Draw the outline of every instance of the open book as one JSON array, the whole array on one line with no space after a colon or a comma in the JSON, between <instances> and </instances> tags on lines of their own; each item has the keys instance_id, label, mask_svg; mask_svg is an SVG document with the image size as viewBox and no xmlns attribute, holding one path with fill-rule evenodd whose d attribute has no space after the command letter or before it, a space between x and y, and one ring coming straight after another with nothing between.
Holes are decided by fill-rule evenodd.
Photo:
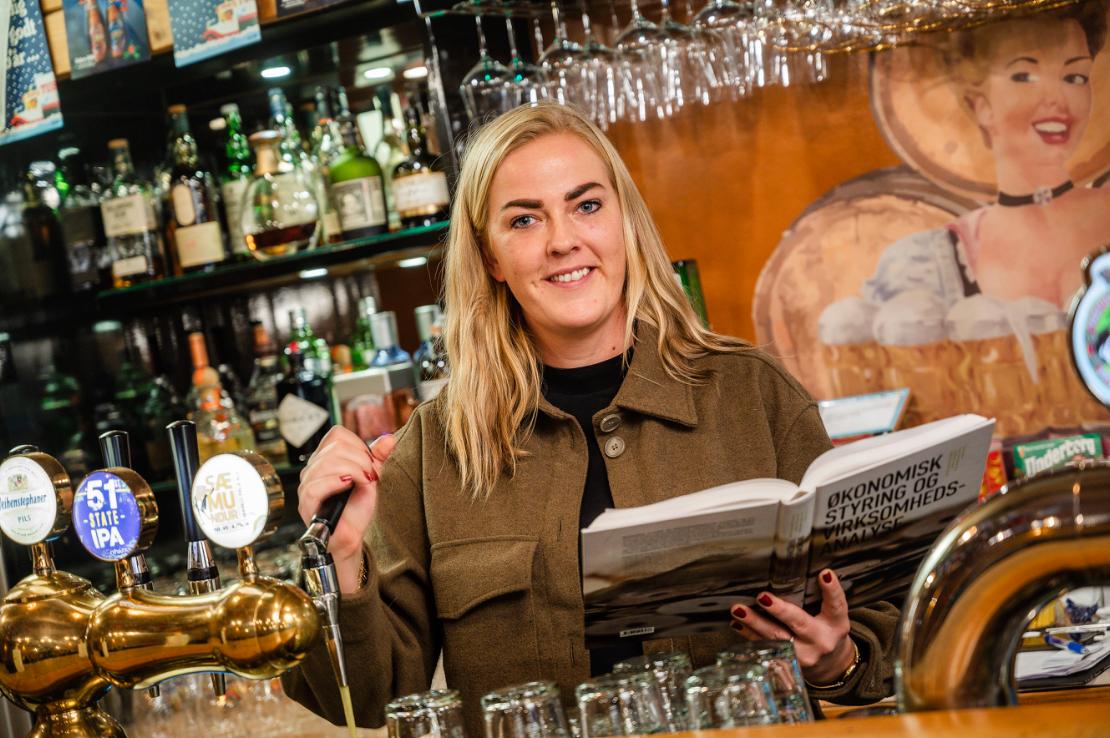
<instances>
[{"instance_id":1,"label":"open book","mask_svg":"<svg viewBox=\"0 0 1110 738\"><path fill-rule=\"evenodd\" d=\"M978 496L995 421L975 415L960 415L887 435L865 439L829 450L812 462L799 485L776 479L755 479L728 484L641 507L607 510L581 533L587 647L609 644L618 639L678 637L728 628L730 607L737 603L749 605L760 592L769 590L814 612L821 606L816 576L825 568L835 569L853 607L889 600L900 606L919 563L942 530Z\"/></svg>"}]
</instances>

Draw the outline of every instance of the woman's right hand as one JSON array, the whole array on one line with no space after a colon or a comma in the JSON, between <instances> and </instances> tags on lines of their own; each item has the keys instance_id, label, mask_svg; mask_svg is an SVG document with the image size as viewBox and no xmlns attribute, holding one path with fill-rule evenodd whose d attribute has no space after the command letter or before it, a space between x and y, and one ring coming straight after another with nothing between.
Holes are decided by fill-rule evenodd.
<instances>
[{"instance_id":1,"label":"woman's right hand","mask_svg":"<svg viewBox=\"0 0 1110 738\"><path fill-rule=\"evenodd\" d=\"M298 490L298 512L307 526L324 501L335 494L353 486L353 491L336 528L329 541L328 549L334 559L341 592L348 593L357 591L362 558L362 543L376 511L378 483L382 467L395 447L393 435L384 435L373 442L369 448L358 435L338 424L330 429L301 472Z\"/></svg>"}]
</instances>

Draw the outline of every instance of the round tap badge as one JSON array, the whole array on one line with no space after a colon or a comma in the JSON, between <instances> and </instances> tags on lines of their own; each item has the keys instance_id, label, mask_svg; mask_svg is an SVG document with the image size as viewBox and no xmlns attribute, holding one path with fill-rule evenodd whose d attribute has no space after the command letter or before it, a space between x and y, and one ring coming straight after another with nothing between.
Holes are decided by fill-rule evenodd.
<instances>
[{"instance_id":1,"label":"round tap badge","mask_svg":"<svg viewBox=\"0 0 1110 738\"><path fill-rule=\"evenodd\" d=\"M30 545L47 539L53 529L57 514L57 499L51 478L43 468L32 460L22 456L14 456L5 460L0 466L0 529L13 541L22 545Z\"/></svg>"},{"instance_id":2,"label":"round tap badge","mask_svg":"<svg viewBox=\"0 0 1110 738\"><path fill-rule=\"evenodd\" d=\"M90 473L81 483L75 495L72 514L73 526L82 544L90 554L103 561L118 561L132 555L139 543L142 530L142 516L133 492L126 482L118 476L108 471L101 470Z\"/></svg>"},{"instance_id":3,"label":"round tap badge","mask_svg":"<svg viewBox=\"0 0 1110 738\"><path fill-rule=\"evenodd\" d=\"M249 461L234 454L220 454L211 458L200 467L195 477L192 492L192 505L196 522L207 537L216 544L228 548L238 548L253 544L265 528L270 512L270 503L266 485L260 475Z\"/></svg>"},{"instance_id":4,"label":"round tap badge","mask_svg":"<svg viewBox=\"0 0 1110 738\"><path fill-rule=\"evenodd\" d=\"M1105 251L1090 258L1086 266L1086 285L1078 294L1071 311L1070 342L1072 358L1083 382L1096 399L1110 407L1110 252Z\"/></svg>"}]
</instances>

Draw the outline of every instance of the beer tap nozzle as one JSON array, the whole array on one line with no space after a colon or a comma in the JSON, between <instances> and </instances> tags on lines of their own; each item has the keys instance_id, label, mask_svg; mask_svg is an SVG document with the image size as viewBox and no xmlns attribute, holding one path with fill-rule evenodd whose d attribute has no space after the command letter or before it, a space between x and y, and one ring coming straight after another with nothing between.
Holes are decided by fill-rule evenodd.
<instances>
[{"instance_id":1,"label":"beer tap nozzle","mask_svg":"<svg viewBox=\"0 0 1110 738\"><path fill-rule=\"evenodd\" d=\"M298 542L302 552L302 566L305 590L313 600L318 610L325 620L323 629L334 673L341 688L347 688L348 682L342 639L339 627L339 608L340 594L337 575L333 559L327 548L330 538L349 499L352 489L348 489L325 500Z\"/></svg>"},{"instance_id":2,"label":"beer tap nozzle","mask_svg":"<svg viewBox=\"0 0 1110 738\"><path fill-rule=\"evenodd\" d=\"M201 532L194 518L191 500L193 484L199 464L199 456L195 423L186 420L172 422L166 427L173 460L187 545L187 573L188 587L191 594L209 593L221 589L221 584L211 545ZM224 674L212 673L211 678L215 694L220 697L226 693L226 678Z\"/></svg>"}]
</instances>

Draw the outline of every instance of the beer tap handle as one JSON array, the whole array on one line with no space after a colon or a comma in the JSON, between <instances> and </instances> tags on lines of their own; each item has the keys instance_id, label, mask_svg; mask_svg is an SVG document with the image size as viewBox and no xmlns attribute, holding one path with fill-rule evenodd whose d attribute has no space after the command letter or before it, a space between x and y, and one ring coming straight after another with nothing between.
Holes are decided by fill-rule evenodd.
<instances>
[{"instance_id":1,"label":"beer tap handle","mask_svg":"<svg viewBox=\"0 0 1110 738\"><path fill-rule=\"evenodd\" d=\"M211 545L201 532L194 517L192 505L192 489L199 463L196 426L192 421L180 420L166 426L173 461L185 534L188 546L187 557L187 577L190 593L195 594L212 592L221 589L219 573L215 563ZM223 673L212 673L211 678L215 694L220 697L226 693L226 679Z\"/></svg>"}]
</instances>

